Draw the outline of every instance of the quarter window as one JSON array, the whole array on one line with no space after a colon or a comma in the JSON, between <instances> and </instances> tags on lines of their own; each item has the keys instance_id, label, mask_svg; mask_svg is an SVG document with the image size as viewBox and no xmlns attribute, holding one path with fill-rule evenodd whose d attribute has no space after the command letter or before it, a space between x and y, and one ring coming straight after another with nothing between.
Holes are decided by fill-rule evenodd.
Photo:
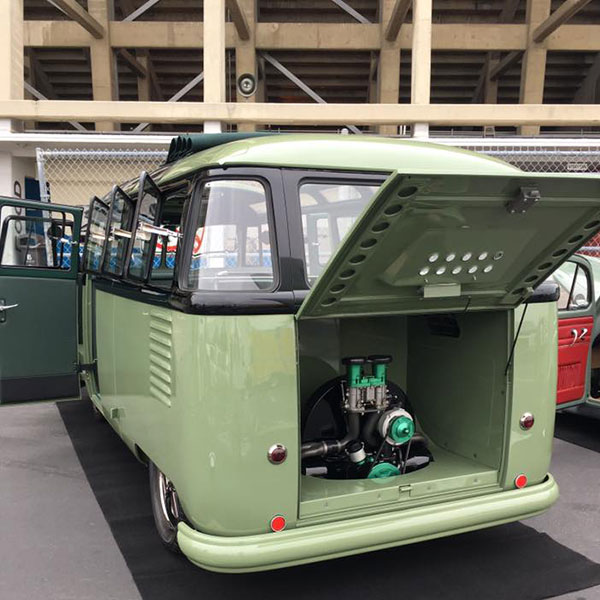
<instances>
[{"instance_id":1,"label":"quarter window","mask_svg":"<svg viewBox=\"0 0 600 600\"><path fill-rule=\"evenodd\" d=\"M194 238L187 276L187 286L192 289L205 290L254 291L272 289L274 285L274 275L272 255L272 237L266 187L258 180L213 180L202 184L198 191L199 216L193 230Z\"/></svg>"},{"instance_id":2,"label":"quarter window","mask_svg":"<svg viewBox=\"0 0 600 600\"><path fill-rule=\"evenodd\" d=\"M104 271L116 275L122 275L124 267L128 243L131 236L131 228L134 212L134 206L129 196L122 191L118 186L115 186L112 196L112 200L110 212L110 227L104 257Z\"/></svg>"},{"instance_id":3,"label":"quarter window","mask_svg":"<svg viewBox=\"0 0 600 600\"><path fill-rule=\"evenodd\" d=\"M581 310L587 308L590 303L590 289L588 277L584 268L580 265L572 261L567 261L549 277L553 281L559 285L560 293L558 304L558 310Z\"/></svg>"}]
</instances>

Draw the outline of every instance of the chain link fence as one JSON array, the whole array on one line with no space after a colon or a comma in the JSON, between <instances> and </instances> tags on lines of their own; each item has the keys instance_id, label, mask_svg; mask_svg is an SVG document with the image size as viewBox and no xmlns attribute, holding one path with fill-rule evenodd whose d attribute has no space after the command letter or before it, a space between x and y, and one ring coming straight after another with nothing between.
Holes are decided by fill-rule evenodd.
<instances>
[{"instance_id":1,"label":"chain link fence","mask_svg":"<svg viewBox=\"0 0 600 600\"><path fill-rule=\"evenodd\" d=\"M70 149L46 149L38 148L36 151L37 173L40 184L40 194L43 201L51 201L60 204L79 206L87 206L91 197L95 195L101 197L112 189L113 185L138 177L143 170L152 171L163 163L167 155L167 150L92 150Z\"/></svg>"}]
</instances>

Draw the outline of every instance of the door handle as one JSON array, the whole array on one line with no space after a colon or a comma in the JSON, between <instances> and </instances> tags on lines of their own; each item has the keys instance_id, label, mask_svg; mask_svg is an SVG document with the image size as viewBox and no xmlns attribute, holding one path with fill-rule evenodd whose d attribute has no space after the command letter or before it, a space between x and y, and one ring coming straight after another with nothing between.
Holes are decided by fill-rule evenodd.
<instances>
[{"instance_id":1,"label":"door handle","mask_svg":"<svg viewBox=\"0 0 600 600\"><path fill-rule=\"evenodd\" d=\"M6 310L14 308L19 306L18 304L8 305L6 305L0 304L0 312L6 311Z\"/></svg>"},{"instance_id":2,"label":"door handle","mask_svg":"<svg viewBox=\"0 0 600 600\"><path fill-rule=\"evenodd\" d=\"M572 337L573 335L573 340L570 345L571 346L572 346L577 342L578 338L578 332L576 329L572 329L571 332Z\"/></svg>"},{"instance_id":3,"label":"door handle","mask_svg":"<svg viewBox=\"0 0 600 600\"><path fill-rule=\"evenodd\" d=\"M579 337L579 341L583 341L584 337L588 332L588 329L583 327L581 333Z\"/></svg>"}]
</instances>

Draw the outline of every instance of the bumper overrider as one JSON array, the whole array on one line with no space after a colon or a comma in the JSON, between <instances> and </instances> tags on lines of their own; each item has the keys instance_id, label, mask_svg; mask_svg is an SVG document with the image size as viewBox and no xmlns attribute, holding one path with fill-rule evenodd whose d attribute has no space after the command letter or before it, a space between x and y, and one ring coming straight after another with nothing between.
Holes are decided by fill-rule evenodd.
<instances>
[{"instance_id":1,"label":"bumper overrider","mask_svg":"<svg viewBox=\"0 0 600 600\"><path fill-rule=\"evenodd\" d=\"M455 534L534 516L548 509L558 498L558 486L552 476L548 475L542 483L517 490L504 491L471 498L404 510L291 529L282 532L233 537L217 536L198 532L184 523L179 523L178 540L180 548L190 561L204 569L223 572L246 572L280 568L407 544Z\"/></svg>"}]
</instances>

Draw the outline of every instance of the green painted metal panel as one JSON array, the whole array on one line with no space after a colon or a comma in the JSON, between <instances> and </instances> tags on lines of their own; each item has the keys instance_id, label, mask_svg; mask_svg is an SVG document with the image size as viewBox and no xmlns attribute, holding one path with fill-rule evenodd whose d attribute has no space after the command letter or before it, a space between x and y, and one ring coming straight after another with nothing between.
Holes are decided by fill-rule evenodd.
<instances>
[{"instance_id":1,"label":"green painted metal panel","mask_svg":"<svg viewBox=\"0 0 600 600\"><path fill-rule=\"evenodd\" d=\"M444 174L424 176L403 171L390 177L368 205L327 265L299 310L298 319L307 318L508 308L516 306L570 254L600 228L600 178L565 177L559 178L538 174L493 176ZM531 190L539 194L539 199L527 200Z\"/></svg>"},{"instance_id":2,"label":"green painted metal panel","mask_svg":"<svg viewBox=\"0 0 600 600\"><path fill-rule=\"evenodd\" d=\"M97 341L101 404L106 413L117 408L113 425L131 446L136 445L174 482L187 515L193 525L203 531L225 535L242 535L267 531L273 514L284 514L290 527L296 522L298 501L299 443L295 329L293 315L243 316L212 316L190 315L97 291ZM267 450L274 443L284 443L289 453L285 464L273 465L267 459Z\"/></svg>"}]
</instances>

